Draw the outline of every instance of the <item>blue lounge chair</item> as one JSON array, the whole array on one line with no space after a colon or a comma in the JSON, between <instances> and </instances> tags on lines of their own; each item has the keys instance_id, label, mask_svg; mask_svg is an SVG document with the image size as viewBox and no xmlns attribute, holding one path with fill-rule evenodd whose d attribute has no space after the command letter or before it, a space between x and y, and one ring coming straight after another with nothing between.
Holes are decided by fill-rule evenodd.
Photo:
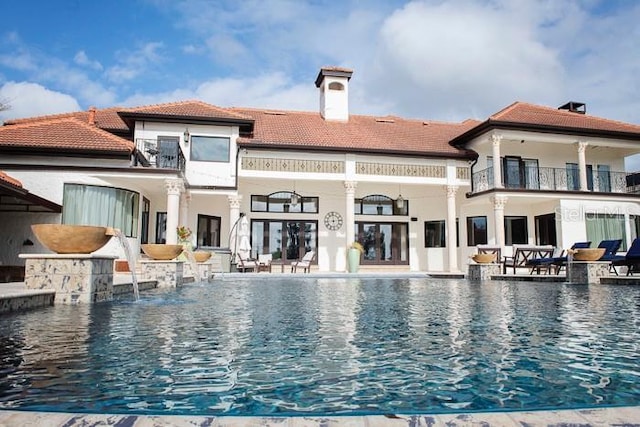
<instances>
[{"instance_id":1,"label":"blue lounge chair","mask_svg":"<svg viewBox=\"0 0 640 427\"><path fill-rule=\"evenodd\" d=\"M611 267L616 275L618 275L616 268L618 266L627 266L627 276L631 275L635 272L640 271L640 238L636 238L632 243L625 256L616 256L611 262Z\"/></svg>"},{"instance_id":2,"label":"blue lounge chair","mask_svg":"<svg viewBox=\"0 0 640 427\"><path fill-rule=\"evenodd\" d=\"M618 251L622 243L621 238L616 240L604 240L599 243L598 248L605 248L605 253L598 261L612 261L620 257L615 255Z\"/></svg>"},{"instance_id":3,"label":"blue lounge chair","mask_svg":"<svg viewBox=\"0 0 640 427\"><path fill-rule=\"evenodd\" d=\"M563 252L561 256L552 258L551 262L551 266L548 268L555 268L555 272L557 275L564 266L565 268L568 261L568 255ZM572 245L570 249L574 250L577 249L583 249L590 248L591 245L591 241L584 242L577 242Z\"/></svg>"}]
</instances>

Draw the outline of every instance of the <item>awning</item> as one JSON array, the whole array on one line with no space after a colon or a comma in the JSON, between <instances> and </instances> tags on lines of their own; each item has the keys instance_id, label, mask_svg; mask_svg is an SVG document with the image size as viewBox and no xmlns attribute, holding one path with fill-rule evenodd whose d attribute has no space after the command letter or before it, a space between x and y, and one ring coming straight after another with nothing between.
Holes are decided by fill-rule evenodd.
<instances>
[{"instance_id":1,"label":"awning","mask_svg":"<svg viewBox=\"0 0 640 427\"><path fill-rule=\"evenodd\" d=\"M22 187L21 183L17 180L0 171L0 212L35 212L40 213L44 212L53 213L62 213L62 206L31 193Z\"/></svg>"}]
</instances>

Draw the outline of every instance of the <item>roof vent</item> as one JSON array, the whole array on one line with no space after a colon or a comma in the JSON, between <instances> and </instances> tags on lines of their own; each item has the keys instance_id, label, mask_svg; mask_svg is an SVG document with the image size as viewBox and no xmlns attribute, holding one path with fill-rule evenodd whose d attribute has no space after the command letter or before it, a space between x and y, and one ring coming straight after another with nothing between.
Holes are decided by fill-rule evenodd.
<instances>
[{"instance_id":1,"label":"roof vent","mask_svg":"<svg viewBox=\"0 0 640 427\"><path fill-rule=\"evenodd\" d=\"M378 117L380 118L375 118L375 121L379 123L395 123L395 120L391 118L383 117Z\"/></svg>"},{"instance_id":2,"label":"roof vent","mask_svg":"<svg viewBox=\"0 0 640 427\"><path fill-rule=\"evenodd\" d=\"M586 103L574 102L571 101L559 107L558 106L558 110L566 110L575 113L582 114L586 114Z\"/></svg>"}]
</instances>

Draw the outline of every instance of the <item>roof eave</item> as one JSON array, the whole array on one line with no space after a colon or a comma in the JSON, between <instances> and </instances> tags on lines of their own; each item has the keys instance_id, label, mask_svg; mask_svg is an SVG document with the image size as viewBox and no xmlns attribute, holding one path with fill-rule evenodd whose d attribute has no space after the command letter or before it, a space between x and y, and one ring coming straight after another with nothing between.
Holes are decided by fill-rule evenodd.
<instances>
[{"instance_id":1,"label":"roof eave","mask_svg":"<svg viewBox=\"0 0 640 427\"><path fill-rule=\"evenodd\" d=\"M133 129L135 120L139 120L174 123L198 123L224 125L245 125L253 128L255 121L254 119L231 118L233 117L225 118L204 117L185 115L163 114L154 114L138 112L128 112L118 112L118 114L131 130Z\"/></svg>"},{"instance_id":2,"label":"roof eave","mask_svg":"<svg viewBox=\"0 0 640 427\"><path fill-rule=\"evenodd\" d=\"M579 128L564 126L556 126L494 120L488 119L477 126L462 134L450 141L450 145L457 147L486 132L493 129L503 129L527 131L533 131L543 133L551 133L582 136L593 136L636 141L640 141L640 133L613 131Z\"/></svg>"}]
</instances>

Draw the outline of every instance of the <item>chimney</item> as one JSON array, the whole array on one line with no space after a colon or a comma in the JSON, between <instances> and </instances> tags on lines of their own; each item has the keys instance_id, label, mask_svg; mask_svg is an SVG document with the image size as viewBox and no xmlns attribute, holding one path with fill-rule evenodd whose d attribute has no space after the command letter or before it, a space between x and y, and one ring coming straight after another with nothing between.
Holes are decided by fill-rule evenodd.
<instances>
[{"instance_id":1,"label":"chimney","mask_svg":"<svg viewBox=\"0 0 640 427\"><path fill-rule=\"evenodd\" d=\"M91 125L95 125L96 123L96 111L97 111L95 106L90 106L88 112L88 123Z\"/></svg>"},{"instance_id":2,"label":"chimney","mask_svg":"<svg viewBox=\"0 0 640 427\"><path fill-rule=\"evenodd\" d=\"M350 69L338 67L322 67L315 81L315 85L320 89L320 114L325 120L342 121L348 121L349 117L348 94L348 83L352 75L353 71Z\"/></svg>"},{"instance_id":3,"label":"chimney","mask_svg":"<svg viewBox=\"0 0 640 427\"><path fill-rule=\"evenodd\" d=\"M586 104L584 103L570 101L563 105L559 107L558 106L558 110L566 110L574 113L581 114L586 114Z\"/></svg>"}]
</instances>

